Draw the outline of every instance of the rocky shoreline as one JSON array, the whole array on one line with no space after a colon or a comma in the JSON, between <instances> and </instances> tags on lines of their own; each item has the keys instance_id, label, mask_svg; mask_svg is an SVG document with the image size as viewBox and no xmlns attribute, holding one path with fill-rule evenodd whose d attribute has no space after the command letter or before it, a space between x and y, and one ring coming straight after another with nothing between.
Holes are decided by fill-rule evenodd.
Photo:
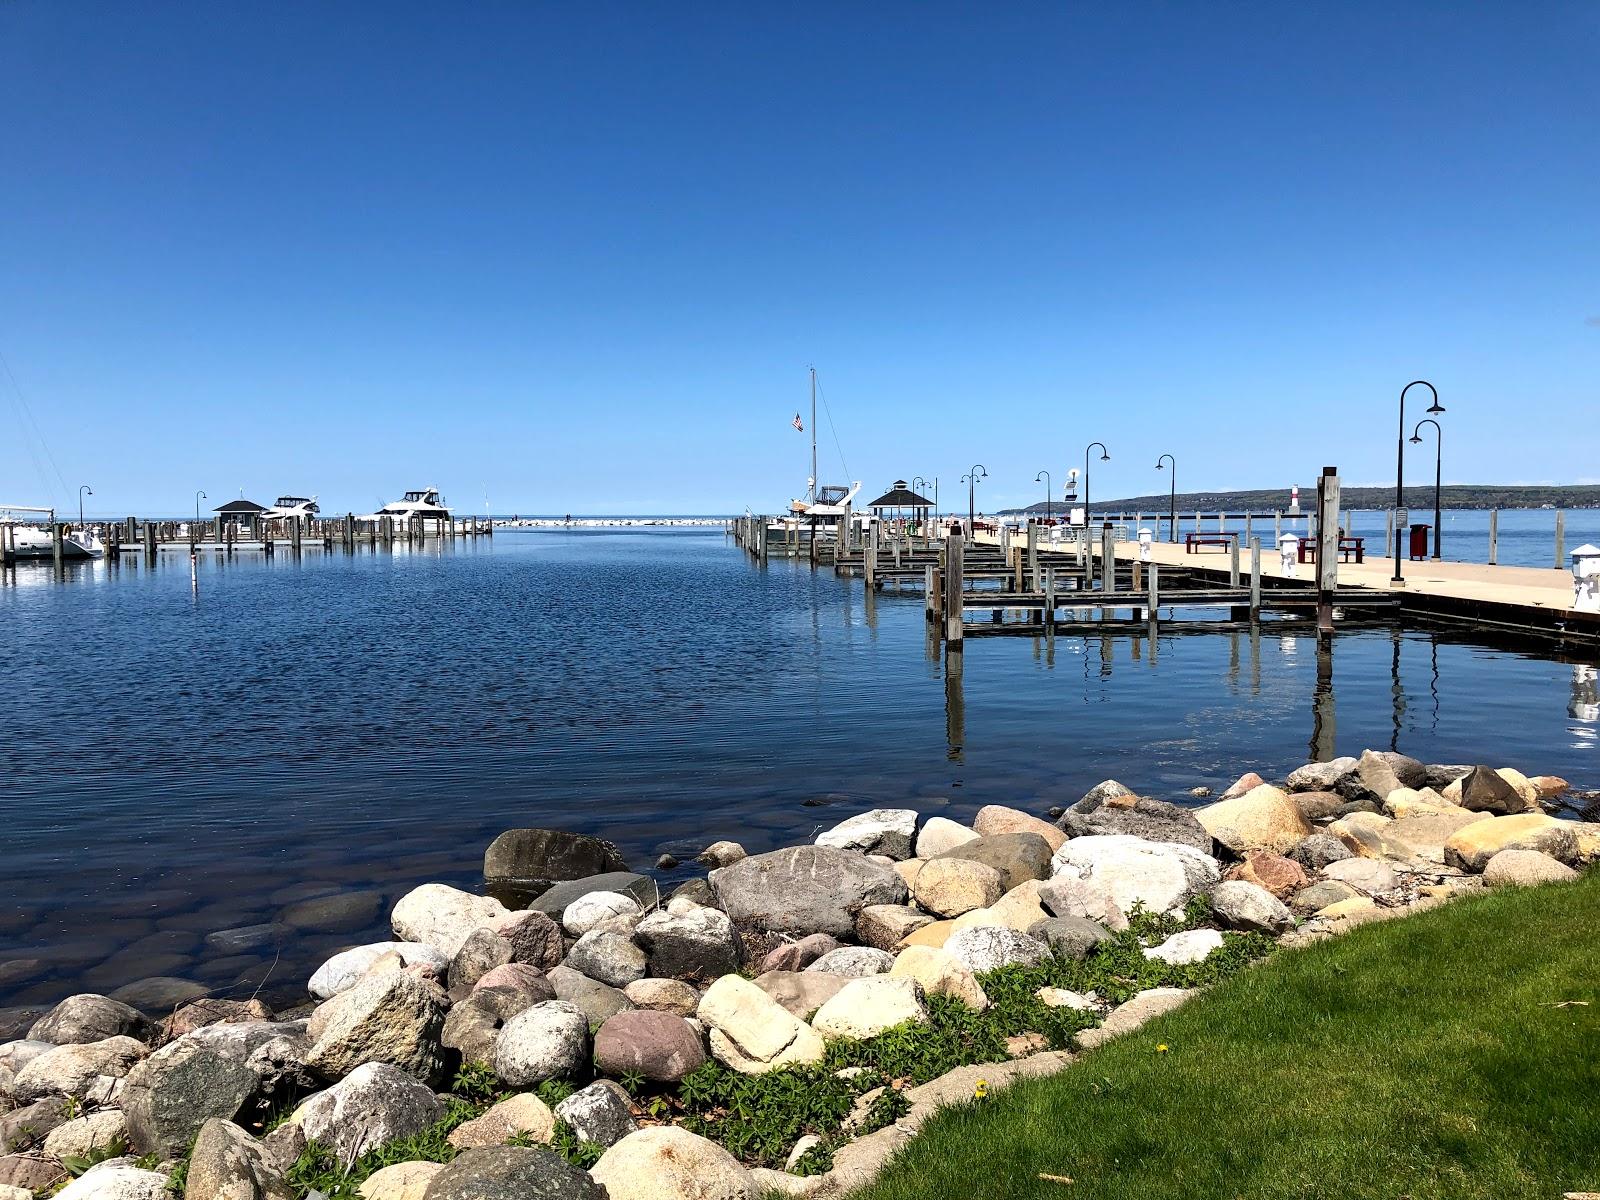
<instances>
[{"instance_id":1,"label":"rocky shoreline","mask_svg":"<svg viewBox=\"0 0 1600 1200\"><path fill-rule=\"evenodd\" d=\"M1204 808L1178 807L1107 780L1049 819L997 804L980 809L970 825L905 809L877 809L844 819L806 845L749 856L736 842L715 842L699 855L708 872L665 896L606 840L548 829L509 829L486 849L482 894L434 882L410 890L391 910L392 939L339 950L312 973L302 1000L274 1011L253 995L191 998L149 1012L92 992L66 998L0 1047L0 1200L58 1194L70 1200L295 1200L311 1191L377 1200L455 1200L468 1197L657 1198L840 1195L868 1179L939 1105L979 1097L1015 1076L1049 1071L1166 1011L1261 955L1493 887L1562 881L1600 858L1600 824L1558 818L1566 782L1503 768L1428 765L1395 753L1304 765L1276 784L1249 773Z\"/></svg>"}]
</instances>

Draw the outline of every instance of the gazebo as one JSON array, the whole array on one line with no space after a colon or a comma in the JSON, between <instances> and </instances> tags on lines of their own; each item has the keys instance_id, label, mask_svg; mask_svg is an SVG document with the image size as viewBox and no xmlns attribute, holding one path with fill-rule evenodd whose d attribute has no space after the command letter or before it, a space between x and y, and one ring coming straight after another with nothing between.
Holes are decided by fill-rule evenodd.
<instances>
[{"instance_id":1,"label":"gazebo","mask_svg":"<svg viewBox=\"0 0 1600 1200\"><path fill-rule=\"evenodd\" d=\"M896 480L890 490L866 506L882 519L886 510L894 509L897 519L902 509L911 509L918 524L925 528L928 516L933 506L932 501L909 490L906 480Z\"/></svg>"},{"instance_id":2,"label":"gazebo","mask_svg":"<svg viewBox=\"0 0 1600 1200\"><path fill-rule=\"evenodd\" d=\"M267 507L243 498L222 504L213 510L223 524L232 525L236 529L245 528L253 532L260 514L267 511Z\"/></svg>"}]
</instances>

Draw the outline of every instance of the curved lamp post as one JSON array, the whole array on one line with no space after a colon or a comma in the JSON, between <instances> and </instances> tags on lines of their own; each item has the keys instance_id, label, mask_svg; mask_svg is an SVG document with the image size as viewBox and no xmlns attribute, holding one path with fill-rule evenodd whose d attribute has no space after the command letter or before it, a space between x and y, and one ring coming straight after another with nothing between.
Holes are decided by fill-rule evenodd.
<instances>
[{"instance_id":1,"label":"curved lamp post","mask_svg":"<svg viewBox=\"0 0 1600 1200\"><path fill-rule=\"evenodd\" d=\"M1109 461L1109 451L1102 442L1096 441L1089 444L1085 450L1085 463L1083 477L1083 497L1085 512L1085 529L1089 528L1092 522L1091 517L1089 481L1089 461L1090 451L1097 446L1102 450L1101 461Z\"/></svg>"},{"instance_id":2,"label":"curved lamp post","mask_svg":"<svg viewBox=\"0 0 1600 1200\"><path fill-rule=\"evenodd\" d=\"M90 495L94 494L92 488L86 484L81 486L78 490L80 514L80 518L79 527L81 531L85 529L84 511L83 498L86 493Z\"/></svg>"},{"instance_id":3,"label":"curved lamp post","mask_svg":"<svg viewBox=\"0 0 1600 1200\"><path fill-rule=\"evenodd\" d=\"M922 490L928 486L928 481L924 478L920 476L914 476L912 482L912 489L920 496L924 494ZM922 519L924 526L924 536L928 536L928 530L927 526L931 525L931 521L927 512L924 508L924 515Z\"/></svg>"},{"instance_id":4,"label":"curved lamp post","mask_svg":"<svg viewBox=\"0 0 1600 1200\"><path fill-rule=\"evenodd\" d=\"M1044 481L1046 485L1046 521L1048 522L1052 517L1051 504L1052 499L1050 475L1047 469L1037 474L1035 478L1035 482Z\"/></svg>"},{"instance_id":5,"label":"curved lamp post","mask_svg":"<svg viewBox=\"0 0 1600 1200\"><path fill-rule=\"evenodd\" d=\"M1414 444L1420 444L1423 440L1419 432L1423 425L1432 425L1436 432L1436 469L1435 486L1433 559L1437 561L1441 559L1441 542L1442 532L1441 501L1442 427L1435 419L1425 418L1418 422L1409 441Z\"/></svg>"},{"instance_id":6,"label":"curved lamp post","mask_svg":"<svg viewBox=\"0 0 1600 1200\"><path fill-rule=\"evenodd\" d=\"M208 498L203 490L197 490L196 495L196 506L195 510L196 516L195 518L197 530L200 523L200 500Z\"/></svg>"},{"instance_id":7,"label":"curved lamp post","mask_svg":"<svg viewBox=\"0 0 1600 1200\"><path fill-rule=\"evenodd\" d=\"M1156 469L1163 470L1163 461L1171 463L1171 474L1169 480L1169 542L1176 543L1175 495L1176 461L1173 455L1168 453L1160 456L1156 465Z\"/></svg>"},{"instance_id":8,"label":"curved lamp post","mask_svg":"<svg viewBox=\"0 0 1600 1200\"><path fill-rule=\"evenodd\" d=\"M974 464L968 474L963 476L961 481L969 483L969 522L967 533L969 539L975 536L975 485L978 480L987 476L986 468L981 464Z\"/></svg>"},{"instance_id":9,"label":"curved lamp post","mask_svg":"<svg viewBox=\"0 0 1600 1200\"><path fill-rule=\"evenodd\" d=\"M1436 388L1427 380L1415 380L1405 386L1400 393L1399 406L1399 433L1397 437L1397 475L1395 509L1396 519L1394 554L1394 571L1391 582L1395 584L1403 584L1402 555L1404 531L1398 518L1400 511L1404 506L1403 493L1404 451L1406 436L1404 432L1405 418L1405 398L1411 387L1422 386L1429 390L1433 400L1432 405L1426 410L1430 415L1447 411L1439 403Z\"/></svg>"}]
</instances>

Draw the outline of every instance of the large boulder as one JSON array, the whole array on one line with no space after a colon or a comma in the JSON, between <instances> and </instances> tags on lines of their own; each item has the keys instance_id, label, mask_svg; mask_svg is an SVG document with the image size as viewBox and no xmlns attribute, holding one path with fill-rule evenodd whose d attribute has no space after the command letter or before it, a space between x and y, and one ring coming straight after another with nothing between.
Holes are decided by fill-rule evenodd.
<instances>
[{"instance_id":1,"label":"large boulder","mask_svg":"<svg viewBox=\"0 0 1600 1200\"><path fill-rule=\"evenodd\" d=\"M1211 896L1213 910L1221 920L1231 928L1259 932L1271 935L1283 932L1294 925L1294 918L1284 903L1266 889L1254 883L1243 880L1229 880L1218 884Z\"/></svg>"},{"instance_id":2,"label":"large boulder","mask_svg":"<svg viewBox=\"0 0 1600 1200\"><path fill-rule=\"evenodd\" d=\"M803 1019L816 1011L851 981L846 977L815 972L769 971L755 977L754 985L792 1015Z\"/></svg>"},{"instance_id":3,"label":"large boulder","mask_svg":"<svg viewBox=\"0 0 1600 1200\"><path fill-rule=\"evenodd\" d=\"M1509 815L1525 812L1530 807L1515 787L1491 767L1476 766L1460 781L1458 804L1469 811L1497 815Z\"/></svg>"},{"instance_id":4,"label":"large boulder","mask_svg":"<svg viewBox=\"0 0 1600 1200\"><path fill-rule=\"evenodd\" d=\"M484 855L484 875L487 886L499 892L533 897L548 890L554 883L575 880L602 873L627 871L628 867L619 849L611 842L591 836L549 829L522 828L504 831L490 844Z\"/></svg>"},{"instance_id":5,"label":"large boulder","mask_svg":"<svg viewBox=\"0 0 1600 1200\"><path fill-rule=\"evenodd\" d=\"M906 949L897 957L890 978L907 978L917 981L925 995L942 995L951 997L976 1010L988 1009L990 1002L974 973L967 965L943 948L913 946Z\"/></svg>"},{"instance_id":6,"label":"large boulder","mask_svg":"<svg viewBox=\"0 0 1600 1200\"><path fill-rule=\"evenodd\" d=\"M459 1149L503 1145L515 1137L525 1141L548 1143L554 1137L556 1117L542 1099L533 1093L520 1093L496 1103L480 1116L462 1123L447 1136L448 1144Z\"/></svg>"},{"instance_id":7,"label":"large boulder","mask_svg":"<svg viewBox=\"0 0 1600 1200\"><path fill-rule=\"evenodd\" d=\"M908 1023L924 1023L929 1019L920 984L910 975L892 976L884 975L854 980L823 1005L811 1022L813 1028L826 1037L865 1040L896 1026Z\"/></svg>"},{"instance_id":8,"label":"large boulder","mask_svg":"<svg viewBox=\"0 0 1600 1200\"><path fill-rule=\"evenodd\" d=\"M705 1062L706 1054L699 1034L684 1018L665 1012L649 1010L634 1010L620 1013L608 1019L595 1036L594 1059L599 1071L619 1078L630 1072L637 1072L649 1080L670 1083L678 1081Z\"/></svg>"},{"instance_id":9,"label":"large boulder","mask_svg":"<svg viewBox=\"0 0 1600 1200\"><path fill-rule=\"evenodd\" d=\"M527 901L526 906L528 910L544 913L559 920L572 903L587 895L600 892L614 893L632 897L642 908L653 907L658 899L659 888L650 877L627 871L610 871L554 884Z\"/></svg>"},{"instance_id":10,"label":"large boulder","mask_svg":"<svg viewBox=\"0 0 1600 1200\"><path fill-rule=\"evenodd\" d=\"M567 967L608 985L619 988L648 975L649 957L627 934L607 929L595 929L582 935L569 951L565 963Z\"/></svg>"},{"instance_id":11,"label":"large boulder","mask_svg":"<svg viewBox=\"0 0 1600 1200\"><path fill-rule=\"evenodd\" d=\"M1327 761L1307 764L1290 773L1287 779L1288 788L1294 792L1334 792L1342 780L1354 773L1359 762L1355 757L1344 756Z\"/></svg>"},{"instance_id":12,"label":"large boulder","mask_svg":"<svg viewBox=\"0 0 1600 1200\"><path fill-rule=\"evenodd\" d=\"M470 934L450 962L448 970L448 980L453 995L462 995L474 987L479 979L490 971L513 963L516 954L510 942L488 927L480 927Z\"/></svg>"},{"instance_id":13,"label":"large boulder","mask_svg":"<svg viewBox=\"0 0 1600 1200\"><path fill-rule=\"evenodd\" d=\"M954 927L958 929L983 925L1003 927L1023 931L1049 915L1042 906L1039 897L1043 884L1037 880L1025 880L990 906L971 910L954 919Z\"/></svg>"},{"instance_id":14,"label":"large boulder","mask_svg":"<svg viewBox=\"0 0 1600 1200\"><path fill-rule=\"evenodd\" d=\"M973 820L973 828L980 837L1025 832L1034 833L1044 838L1053 852L1066 840L1066 832L1049 822L1015 808L1001 805L988 805L979 809Z\"/></svg>"},{"instance_id":15,"label":"large boulder","mask_svg":"<svg viewBox=\"0 0 1600 1200\"><path fill-rule=\"evenodd\" d=\"M515 1147L509 1146L466 1149L432 1177L423 1200L607 1200L607 1191L588 1173L568 1162L563 1156L543 1147Z\"/></svg>"},{"instance_id":16,"label":"large boulder","mask_svg":"<svg viewBox=\"0 0 1600 1200\"><path fill-rule=\"evenodd\" d=\"M1239 797L1214 803L1197 811L1196 817L1214 839L1236 854L1242 855L1252 850L1267 850L1286 855L1312 831L1298 807L1285 792L1271 785L1264 784Z\"/></svg>"},{"instance_id":17,"label":"large boulder","mask_svg":"<svg viewBox=\"0 0 1600 1200\"><path fill-rule=\"evenodd\" d=\"M23 1105L54 1095L65 1096L80 1100L108 1091L113 1081L122 1080L149 1051L144 1044L130 1037L120 1035L94 1042L59 1045L32 1058L16 1072L11 1087L12 1099Z\"/></svg>"},{"instance_id":18,"label":"large boulder","mask_svg":"<svg viewBox=\"0 0 1600 1200\"><path fill-rule=\"evenodd\" d=\"M545 972L560 963L564 955L564 943L561 927L551 915L535 910L519 910L508 914L491 925L492 930L512 947L512 963L529 965Z\"/></svg>"},{"instance_id":19,"label":"large boulder","mask_svg":"<svg viewBox=\"0 0 1600 1200\"><path fill-rule=\"evenodd\" d=\"M929 860L923 868L935 861L953 858L986 864L1001 874L1003 891L1007 892L1027 881L1047 878L1050 873L1051 848L1049 842L1036 833L1019 832L986 836L967 842Z\"/></svg>"},{"instance_id":20,"label":"large boulder","mask_svg":"<svg viewBox=\"0 0 1600 1200\"><path fill-rule=\"evenodd\" d=\"M632 1115L632 1098L616 1083L610 1080L599 1080L565 1098L555 1107L555 1115L569 1126L579 1140L605 1146L612 1145L638 1128L638 1124Z\"/></svg>"},{"instance_id":21,"label":"large boulder","mask_svg":"<svg viewBox=\"0 0 1600 1200\"><path fill-rule=\"evenodd\" d=\"M820 846L806 846L747 857L731 866L712 871L710 879L728 916L737 923L748 923L771 931L803 934L822 932L843 937L852 933L856 914L869 905L903 903L908 893L905 885L895 872L855 852Z\"/></svg>"},{"instance_id":22,"label":"large boulder","mask_svg":"<svg viewBox=\"0 0 1600 1200\"><path fill-rule=\"evenodd\" d=\"M895 956L876 948L861 946L841 946L821 956L804 969L808 972L829 974L850 978L859 978L884 974L892 968Z\"/></svg>"},{"instance_id":23,"label":"large boulder","mask_svg":"<svg viewBox=\"0 0 1600 1200\"><path fill-rule=\"evenodd\" d=\"M139 1152L167 1158L182 1154L209 1118L232 1120L259 1086L258 1075L241 1063L183 1039L159 1050L133 1068L126 1080L120 1100L127 1120L130 1145Z\"/></svg>"},{"instance_id":24,"label":"large boulder","mask_svg":"<svg viewBox=\"0 0 1600 1200\"><path fill-rule=\"evenodd\" d=\"M493 1065L496 1072L505 1082L518 1087L532 1086L550 1079L573 1076L580 1073L589 1060L589 1020L577 1006L563 1001L551 1001L534 1005L506 1022L496 1042Z\"/></svg>"},{"instance_id":25,"label":"large boulder","mask_svg":"<svg viewBox=\"0 0 1600 1200\"><path fill-rule=\"evenodd\" d=\"M634 939L648 954L649 973L656 977L680 979L712 979L737 970L741 956L741 947L732 922L726 913L682 899L669 901L668 909L650 914L634 929Z\"/></svg>"},{"instance_id":26,"label":"large boulder","mask_svg":"<svg viewBox=\"0 0 1600 1200\"><path fill-rule=\"evenodd\" d=\"M1124 834L1152 841L1187 844L1208 855L1212 849L1212 836L1191 811L1165 801L1124 793L1093 801L1087 799L1063 814L1057 824L1070 837Z\"/></svg>"},{"instance_id":27,"label":"large boulder","mask_svg":"<svg viewBox=\"0 0 1600 1200\"><path fill-rule=\"evenodd\" d=\"M1226 879L1247 882L1265 890L1280 900L1307 886L1309 881L1303 866L1293 859L1263 851L1246 854L1244 862L1236 865L1226 873ZM1333 861L1348 856L1348 851L1335 839L1328 839L1338 847ZM1326 837L1326 835L1312 835L1312 837Z\"/></svg>"},{"instance_id":28,"label":"large boulder","mask_svg":"<svg viewBox=\"0 0 1600 1200\"><path fill-rule=\"evenodd\" d=\"M443 1118L446 1109L433 1092L410 1075L388 1064L372 1063L357 1067L339 1082L303 1102L290 1119L300 1126L306 1138L332 1148L341 1161L349 1161L398 1139L418 1134Z\"/></svg>"},{"instance_id":29,"label":"large boulder","mask_svg":"<svg viewBox=\"0 0 1600 1200\"><path fill-rule=\"evenodd\" d=\"M912 890L915 900L924 909L940 917L953 918L969 911L994 904L1004 893L1002 876L998 870L981 862L960 858L935 858L926 862L915 878Z\"/></svg>"},{"instance_id":30,"label":"large boulder","mask_svg":"<svg viewBox=\"0 0 1600 1200\"><path fill-rule=\"evenodd\" d=\"M1192 899L1206 894L1221 880L1216 861L1190 845L1168 842L1151 842L1127 835L1101 835L1070 839L1057 854L1053 864L1056 876L1080 880L1102 889L1125 915L1139 905L1153 913L1179 913ZM1238 804L1248 797L1222 803Z\"/></svg>"},{"instance_id":31,"label":"large boulder","mask_svg":"<svg viewBox=\"0 0 1600 1200\"><path fill-rule=\"evenodd\" d=\"M1096 883L1090 883L1070 873L1056 876L1040 884L1038 898L1041 905L1052 916L1060 918L1083 918L1096 922L1112 932L1118 932L1129 928L1127 918L1120 906L1112 897L1109 888Z\"/></svg>"},{"instance_id":32,"label":"large boulder","mask_svg":"<svg viewBox=\"0 0 1600 1200\"><path fill-rule=\"evenodd\" d=\"M574 899L561 913L561 924L568 936L579 937L617 917L638 917L642 915L642 905L632 895L611 891L593 891Z\"/></svg>"},{"instance_id":33,"label":"large boulder","mask_svg":"<svg viewBox=\"0 0 1600 1200\"><path fill-rule=\"evenodd\" d=\"M160 1172L147 1170L133 1165L130 1159L112 1160L99 1168L89 1170L55 1193L55 1197L67 1200L171 1200L167 1189L168 1177Z\"/></svg>"},{"instance_id":34,"label":"large boulder","mask_svg":"<svg viewBox=\"0 0 1600 1200\"><path fill-rule=\"evenodd\" d=\"M1578 878L1579 872L1548 855L1535 850L1510 849L1494 854L1483 869L1483 881L1491 887L1508 886L1532 886L1545 883L1569 881Z\"/></svg>"},{"instance_id":35,"label":"large boulder","mask_svg":"<svg viewBox=\"0 0 1600 1200\"><path fill-rule=\"evenodd\" d=\"M1044 943L1024 933L1012 929L992 927L977 927L955 931L942 948L976 975L1011 965L1036 966L1048 957L1049 951Z\"/></svg>"},{"instance_id":36,"label":"large boulder","mask_svg":"<svg viewBox=\"0 0 1600 1200\"><path fill-rule=\"evenodd\" d=\"M437 1082L443 1074L445 1065L440 1037L444 1020L443 995L434 987L403 971L371 976L320 1006L312 1017L307 1031L312 1043L305 1060L311 1069L328 1080L337 1080L364 1063L379 1062L396 1066L423 1082Z\"/></svg>"},{"instance_id":37,"label":"large boulder","mask_svg":"<svg viewBox=\"0 0 1600 1200\"><path fill-rule=\"evenodd\" d=\"M358 946L337 953L321 964L309 979L308 990L316 998L326 1000L353 987L381 960L392 954L397 957L402 967L424 965L440 976L445 975L452 958L436 947L419 942L386 941Z\"/></svg>"},{"instance_id":38,"label":"large boulder","mask_svg":"<svg viewBox=\"0 0 1600 1200\"><path fill-rule=\"evenodd\" d=\"M735 975L726 975L714 982L702 997L696 1015L709 1030L710 1049L717 1059L743 1074L757 1074L776 1069L819 1061L826 1051L821 1037L755 984Z\"/></svg>"},{"instance_id":39,"label":"large boulder","mask_svg":"<svg viewBox=\"0 0 1600 1200\"><path fill-rule=\"evenodd\" d=\"M409 942L419 942L435 947L448 959L454 957L473 930L505 917L508 911L501 902L491 897L475 895L440 883L428 883L413 889L397 902L391 914L391 925L398 940Z\"/></svg>"},{"instance_id":40,"label":"large boulder","mask_svg":"<svg viewBox=\"0 0 1600 1200\"><path fill-rule=\"evenodd\" d=\"M905 905L874 905L863 909L857 918L855 933L861 944L887 951L896 949L906 936L931 922L933 918L913 907ZM763 969L781 969L764 962Z\"/></svg>"},{"instance_id":41,"label":"large boulder","mask_svg":"<svg viewBox=\"0 0 1600 1200\"><path fill-rule=\"evenodd\" d=\"M130 1005L99 994L85 993L67 997L34 1023L28 1033L29 1040L49 1042L57 1045L78 1044L102 1041L116 1036L126 1036L147 1041L155 1030L146 1017Z\"/></svg>"},{"instance_id":42,"label":"large boulder","mask_svg":"<svg viewBox=\"0 0 1600 1200\"><path fill-rule=\"evenodd\" d=\"M942 816L934 816L925 821L917 836L914 849L917 858L926 859L981 836L974 829Z\"/></svg>"},{"instance_id":43,"label":"large boulder","mask_svg":"<svg viewBox=\"0 0 1600 1200\"><path fill-rule=\"evenodd\" d=\"M877 809L851 817L819 835L815 840L816 845L904 859L911 856L918 814L912 809Z\"/></svg>"},{"instance_id":44,"label":"large boulder","mask_svg":"<svg viewBox=\"0 0 1600 1200\"><path fill-rule=\"evenodd\" d=\"M595 1030L615 1013L628 1010L634 1007L625 992L593 979L564 965L551 970L546 978L556 993L556 998L577 1008L586 1018L591 1030Z\"/></svg>"},{"instance_id":45,"label":"large boulder","mask_svg":"<svg viewBox=\"0 0 1600 1200\"><path fill-rule=\"evenodd\" d=\"M1570 822L1560 821L1543 814L1523 813L1514 815L1487 817L1458 829L1444 844L1444 858L1448 865L1470 872L1481 872L1495 855L1506 849L1536 850L1568 865L1576 858L1578 844Z\"/></svg>"},{"instance_id":46,"label":"large boulder","mask_svg":"<svg viewBox=\"0 0 1600 1200\"><path fill-rule=\"evenodd\" d=\"M193 1145L185 1178L184 1200L288 1200L292 1193L282 1174L271 1165L260 1143L237 1125L219 1118L210 1118L202 1125Z\"/></svg>"},{"instance_id":47,"label":"large boulder","mask_svg":"<svg viewBox=\"0 0 1600 1200\"><path fill-rule=\"evenodd\" d=\"M441 1045L458 1052L463 1062L492 1062L496 1042L505 1023L535 1004L556 999L556 995L549 982L541 977L539 987L483 987L475 989L469 996L451 1007L442 1026Z\"/></svg>"},{"instance_id":48,"label":"large boulder","mask_svg":"<svg viewBox=\"0 0 1600 1200\"><path fill-rule=\"evenodd\" d=\"M749 1172L734 1157L717 1144L681 1128L669 1125L642 1129L623 1138L605 1152L590 1173L611 1200L757 1200L761 1193Z\"/></svg>"}]
</instances>

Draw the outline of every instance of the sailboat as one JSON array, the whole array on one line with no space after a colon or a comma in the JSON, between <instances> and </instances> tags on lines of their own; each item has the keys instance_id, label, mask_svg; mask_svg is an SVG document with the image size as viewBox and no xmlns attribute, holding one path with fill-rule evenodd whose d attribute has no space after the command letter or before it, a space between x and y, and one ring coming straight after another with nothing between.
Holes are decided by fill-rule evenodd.
<instances>
[{"instance_id":1,"label":"sailboat","mask_svg":"<svg viewBox=\"0 0 1600 1200\"><path fill-rule=\"evenodd\" d=\"M817 394L816 371L810 368L811 450L811 474L808 480L808 491L805 499L791 499L789 511L795 515L826 520L835 524L845 513L862 486L860 480L848 485L818 485L817 415Z\"/></svg>"}]
</instances>

